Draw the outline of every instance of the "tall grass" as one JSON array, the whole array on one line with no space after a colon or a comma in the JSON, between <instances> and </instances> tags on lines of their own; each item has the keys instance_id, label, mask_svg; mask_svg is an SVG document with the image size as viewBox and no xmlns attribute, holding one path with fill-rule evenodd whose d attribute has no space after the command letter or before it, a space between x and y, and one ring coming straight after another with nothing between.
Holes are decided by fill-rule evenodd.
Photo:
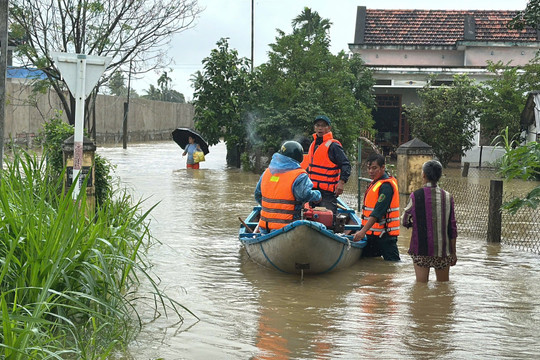
<instances>
[{"instance_id":1,"label":"tall grass","mask_svg":"<svg viewBox=\"0 0 540 360\"><path fill-rule=\"evenodd\" d=\"M92 219L85 216L86 190L82 189L76 202L72 198L72 189L58 194L57 188L62 188L62 178L51 177L44 161L26 152L16 151L12 160L6 160L7 169L3 171L0 188L0 357L8 359L106 359L114 352L123 351L141 326L136 312L134 291L143 276L153 287L156 306L171 310L182 320L180 309L189 311L163 293L149 273L144 248L151 238L146 221L151 209L143 214L140 201L134 201L127 192L118 190L115 197L103 202Z\"/></svg>"}]
</instances>

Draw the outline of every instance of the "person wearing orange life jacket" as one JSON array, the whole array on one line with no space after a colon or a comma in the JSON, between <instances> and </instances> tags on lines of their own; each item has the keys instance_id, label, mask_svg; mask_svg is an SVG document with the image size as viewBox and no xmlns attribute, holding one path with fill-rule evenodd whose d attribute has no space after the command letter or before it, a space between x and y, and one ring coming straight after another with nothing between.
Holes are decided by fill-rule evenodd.
<instances>
[{"instance_id":1,"label":"person wearing orange life jacket","mask_svg":"<svg viewBox=\"0 0 540 360\"><path fill-rule=\"evenodd\" d=\"M359 241L367 235L368 244L364 249L362 253L362 257L376 257L383 256L384 260L393 261L399 261L400 259L397 243L397 237L399 234L400 218L399 209L399 193L397 185L397 180L393 177L388 175L385 170L385 157L379 154L372 154L367 159L368 173L372 181L369 185L365 193L361 216L362 228L354 235L354 241Z\"/></svg>"},{"instance_id":2,"label":"person wearing orange life jacket","mask_svg":"<svg viewBox=\"0 0 540 360\"><path fill-rule=\"evenodd\" d=\"M310 146L308 156L308 164L307 171L315 189L321 191L322 200L318 206L322 206L333 211L334 219L337 211L337 197L343 193L344 185L347 181L351 172L351 166L340 142L333 138L330 119L324 115L317 115L314 121L314 128L313 141Z\"/></svg>"},{"instance_id":3,"label":"person wearing orange life jacket","mask_svg":"<svg viewBox=\"0 0 540 360\"><path fill-rule=\"evenodd\" d=\"M308 137L304 136L302 136L302 137L299 141L303 149L303 159L300 165L303 169L307 170L307 169L309 165L309 152L310 146L312 141Z\"/></svg>"},{"instance_id":4,"label":"person wearing orange life jacket","mask_svg":"<svg viewBox=\"0 0 540 360\"><path fill-rule=\"evenodd\" d=\"M261 217L259 223L260 232L265 233L279 229L292 222L301 218L301 213L304 203L309 202L318 202L322 199L319 191L313 190L313 184L309 178L305 170L300 167L303 156L302 146L297 141L286 141L281 147L279 151L273 155L272 159L269 166L261 176L255 190L255 199L261 206Z\"/></svg>"}]
</instances>

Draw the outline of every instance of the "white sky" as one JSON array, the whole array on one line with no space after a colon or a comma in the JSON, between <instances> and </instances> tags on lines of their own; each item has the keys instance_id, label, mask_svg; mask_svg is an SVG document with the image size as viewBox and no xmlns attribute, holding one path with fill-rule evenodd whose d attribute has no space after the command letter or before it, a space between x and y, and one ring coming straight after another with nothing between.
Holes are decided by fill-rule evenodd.
<instances>
[{"instance_id":1,"label":"white sky","mask_svg":"<svg viewBox=\"0 0 540 360\"><path fill-rule=\"evenodd\" d=\"M254 0L254 65L257 66L267 61L268 44L274 43L277 35L276 29L281 29L287 34L292 33L291 20L300 14L306 5L316 12L323 18L328 18L332 23L330 31L332 53L337 53L341 50L348 51L348 44L354 42L354 37L357 6L365 6L369 9L426 9L449 10L524 10L528 0L453 0L446 2L427 0L387 0L383 1L369 0L360 1L356 0ZM199 0L199 5L205 9L198 18L194 27L178 34L172 39L168 53L174 62L166 69L172 81L172 88L184 94L187 100L193 100L193 91L190 80L192 74L202 69L201 61L210 55L210 51L216 47L216 42L223 37L228 37L230 48L236 49L241 57L251 58L251 0ZM140 95L145 94L144 89L148 89L150 84L157 86L158 73L147 73L142 79L132 80L132 85Z\"/></svg>"}]
</instances>

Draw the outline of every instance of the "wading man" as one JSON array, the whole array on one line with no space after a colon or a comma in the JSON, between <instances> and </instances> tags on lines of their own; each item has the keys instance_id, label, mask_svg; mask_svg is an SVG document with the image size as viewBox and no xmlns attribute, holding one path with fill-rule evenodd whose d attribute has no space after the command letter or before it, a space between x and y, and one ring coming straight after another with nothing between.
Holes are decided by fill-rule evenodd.
<instances>
[{"instance_id":1,"label":"wading man","mask_svg":"<svg viewBox=\"0 0 540 360\"><path fill-rule=\"evenodd\" d=\"M363 249L362 257L376 257L383 256L384 260L393 261L399 261L400 259L397 243L397 238L399 234L400 219L399 206L399 194L396 179L386 173L385 166L385 157L379 154L372 154L367 159L368 173L372 181L369 185L365 193L361 216L362 229L355 234L354 241L360 241L367 235L368 245Z\"/></svg>"}]
</instances>

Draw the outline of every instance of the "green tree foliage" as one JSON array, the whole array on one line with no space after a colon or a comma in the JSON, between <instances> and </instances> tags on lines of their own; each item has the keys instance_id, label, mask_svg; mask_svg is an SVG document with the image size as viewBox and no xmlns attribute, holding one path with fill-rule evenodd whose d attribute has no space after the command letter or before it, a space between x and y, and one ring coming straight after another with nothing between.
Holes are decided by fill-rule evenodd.
<instances>
[{"instance_id":1,"label":"green tree foliage","mask_svg":"<svg viewBox=\"0 0 540 360\"><path fill-rule=\"evenodd\" d=\"M366 106L369 109L374 109L376 105L373 89L375 82L373 76L373 72L370 68L366 67L364 62L359 54L353 54L349 60L349 67L353 77L349 85L353 92L355 99ZM371 122L368 121L366 125L365 128L371 127Z\"/></svg>"},{"instance_id":2,"label":"green tree foliage","mask_svg":"<svg viewBox=\"0 0 540 360\"><path fill-rule=\"evenodd\" d=\"M128 90L127 86L125 84L125 78L122 72L116 71L111 76L108 85L108 87L112 95L117 96L127 96Z\"/></svg>"},{"instance_id":3,"label":"green tree foliage","mask_svg":"<svg viewBox=\"0 0 540 360\"><path fill-rule=\"evenodd\" d=\"M525 105L528 92L540 89L540 59L537 55L536 57L523 66L518 66L512 67L508 64L488 62L487 69L495 75L492 79L486 81L481 84L481 100L479 103L479 113L478 115L481 128L482 141L489 144L496 136L507 128L510 138L515 138L521 133L520 118Z\"/></svg>"},{"instance_id":4,"label":"green tree foliage","mask_svg":"<svg viewBox=\"0 0 540 360\"><path fill-rule=\"evenodd\" d=\"M441 163L446 166L455 155L463 155L466 150L471 149L473 145L472 141L476 131L477 104L480 91L477 85L465 75L455 75L452 86L433 87L429 81L418 93L422 105L409 105L405 110L412 129L412 135L431 145L435 154Z\"/></svg>"},{"instance_id":5,"label":"green tree foliage","mask_svg":"<svg viewBox=\"0 0 540 360\"><path fill-rule=\"evenodd\" d=\"M513 20L509 22L508 27L512 29L520 30L528 26L539 29L540 21L540 0L529 0L529 1L525 9L517 14Z\"/></svg>"},{"instance_id":6,"label":"green tree foliage","mask_svg":"<svg viewBox=\"0 0 540 360\"><path fill-rule=\"evenodd\" d=\"M62 146L65 140L74 134L74 127L62 121L61 116L57 116L49 121L44 123L43 128L38 136L38 140L42 142L44 156L49 166L51 176L56 179L62 177L64 166ZM96 200L97 205L102 204L110 198L112 190L112 178L111 173L114 167L107 160L98 154L95 154L94 165L95 166L94 173L95 177L94 181Z\"/></svg>"},{"instance_id":7,"label":"green tree foliage","mask_svg":"<svg viewBox=\"0 0 540 360\"><path fill-rule=\"evenodd\" d=\"M512 141L507 127L494 140L495 143L505 149L505 153L498 163L500 174L507 179L518 179L525 180L540 181L540 143L535 141L527 143L522 146L517 146L514 139ZM540 203L540 187L539 185L522 198L517 197L508 201L503 204L502 208L514 214L522 207L530 207L535 209Z\"/></svg>"},{"instance_id":8,"label":"green tree foliage","mask_svg":"<svg viewBox=\"0 0 540 360\"><path fill-rule=\"evenodd\" d=\"M318 37L323 38L329 41L329 39L327 36L332 24L328 19L323 19L316 11L312 11L309 7L305 7L301 14L294 18L291 23L293 28L293 32L296 34L300 33L301 34L309 39L314 39Z\"/></svg>"},{"instance_id":9,"label":"green tree foliage","mask_svg":"<svg viewBox=\"0 0 540 360\"><path fill-rule=\"evenodd\" d=\"M122 97L128 97L128 89L129 91L129 96L135 98L139 97L135 89L131 88L129 90L126 85L126 81L123 72L119 71L115 71L111 76L109 81L107 85L111 94L112 95Z\"/></svg>"},{"instance_id":10,"label":"green tree foliage","mask_svg":"<svg viewBox=\"0 0 540 360\"><path fill-rule=\"evenodd\" d=\"M317 114L325 114L332 119L332 130L335 137L340 140L347 151L352 155L360 129L370 129L373 122L370 112L374 105L374 99L372 87L374 83L371 72L367 70L359 56L354 56L350 59L342 52L337 55L330 54L328 32L331 24L328 19L321 18L318 13L305 8L303 12L292 21L293 31L290 35L279 30L275 43L270 45L269 60L250 73L248 59L238 57L236 50L230 50L226 39L221 39L208 58L203 61L205 71L196 73L193 79L194 84L195 126L211 144L216 144L222 136L227 144L229 165L239 166L242 155L247 150L250 154L258 150L271 153L284 141L312 135L313 129L313 120Z\"/></svg>"},{"instance_id":11,"label":"green tree foliage","mask_svg":"<svg viewBox=\"0 0 540 360\"><path fill-rule=\"evenodd\" d=\"M246 129L247 109L251 96L251 89L254 87L250 70L250 61L246 58L240 58L237 51L229 48L228 39L222 38L217 43L217 48L212 50L209 57L203 59L203 70L194 74L193 81L194 88L195 126L209 143L209 145L217 144L223 136L227 149L227 162L229 166L240 167L240 156L245 150L247 134Z\"/></svg>"},{"instance_id":12,"label":"green tree foliage","mask_svg":"<svg viewBox=\"0 0 540 360\"><path fill-rule=\"evenodd\" d=\"M185 103L185 98L183 94L171 88L172 79L168 75L167 71L164 71L157 81L157 89L154 85L150 85L149 89L145 90L146 94L140 97L151 100L163 101L168 102Z\"/></svg>"},{"instance_id":13,"label":"green tree foliage","mask_svg":"<svg viewBox=\"0 0 540 360\"><path fill-rule=\"evenodd\" d=\"M520 117L524 107L526 98L526 93L521 84L519 72L520 67L510 67L508 64L488 62L487 70L495 74L495 77L486 81L482 84L481 91L482 101L479 102L479 120L481 127L482 138L487 139L488 145L496 135L507 127L512 137L520 133Z\"/></svg>"},{"instance_id":14,"label":"green tree foliage","mask_svg":"<svg viewBox=\"0 0 540 360\"><path fill-rule=\"evenodd\" d=\"M519 87L518 91L534 91L540 89L540 54L537 52L535 57L522 67L523 72L519 79Z\"/></svg>"},{"instance_id":15,"label":"green tree foliage","mask_svg":"<svg viewBox=\"0 0 540 360\"><path fill-rule=\"evenodd\" d=\"M270 44L269 61L259 67L257 76L260 86L253 109L253 126L257 135L257 142L251 145L267 150L278 148L283 141L308 135L313 132L313 119L318 114L325 114L332 119L332 130L335 137L340 140L347 151L351 154L360 129L372 127L370 108L373 104L373 97L371 91L372 79L370 73L360 69L360 60L357 56L351 62L343 52L334 55L330 52L328 32L331 23L326 19L321 19L318 14L306 8L300 15L293 20L293 34L286 34L279 29L275 43Z\"/></svg>"},{"instance_id":16,"label":"green tree foliage","mask_svg":"<svg viewBox=\"0 0 540 360\"><path fill-rule=\"evenodd\" d=\"M15 41L21 44L15 50L21 64L30 65L45 72L47 86L41 86L41 90L52 87L59 97L64 111L70 123L74 124L75 100L66 88L51 54L56 51L109 57L114 58L96 85L97 90L109 80L110 75L124 67L131 62L133 66L132 74L143 73L163 67L168 60L163 45L168 43L173 35L191 27L196 17L201 11L196 0L176 1L172 0L154 1L149 0L133 1L72 1L12 0L10 4L10 29ZM94 93L86 100L87 116L91 113L90 109L93 104Z\"/></svg>"}]
</instances>

